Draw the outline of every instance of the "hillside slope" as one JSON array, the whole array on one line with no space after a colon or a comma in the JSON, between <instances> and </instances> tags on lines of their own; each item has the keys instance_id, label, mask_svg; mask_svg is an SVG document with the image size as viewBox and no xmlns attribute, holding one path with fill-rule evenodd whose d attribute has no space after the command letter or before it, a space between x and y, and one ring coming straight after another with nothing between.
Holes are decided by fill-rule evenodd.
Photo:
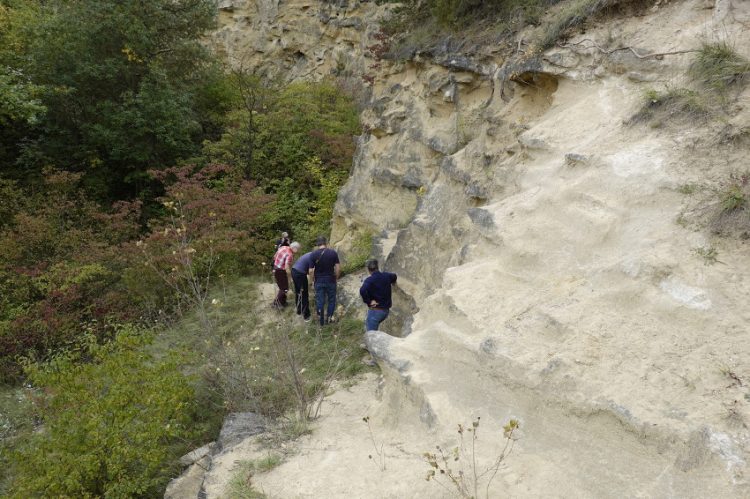
<instances>
[{"instance_id":1,"label":"hillside slope","mask_svg":"<svg viewBox=\"0 0 750 499\"><path fill-rule=\"evenodd\" d=\"M399 274L401 309L384 325L385 333L368 333L368 344L383 368L383 383L368 409L377 433L400 458L398 470L376 472L372 465L353 465L354 455L367 459L369 442L358 418L342 434L363 433L358 445L350 439L327 443L325 456L311 466L317 477L328 473L337 484L304 478L304 453L260 480L266 493L285 483L283 497L406 497L410 492L425 497L421 452L454 442L455 426L481 416L487 438L511 418L520 420L521 435L492 485L490 497L746 497L750 492L747 465L750 448L750 307L750 263L747 207L728 213L721 196L748 171L750 91L738 86L713 115L662 114L653 103L654 115L641 121L630 119L650 103L644 95L691 87L702 97L709 94L686 74L700 44L725 41L745 58L750 57L750 4L746 1L688 1L654 5L638 17L615 17L572 36L565 44L533 56L502 58L489 48L470 57L458 52L384 65L376 76L351 179L338 196L332 241L345 251L358 232L374 230L384 267ZM485 446L478 456L484 463L498 450ZM404 481L410 475L419 488Z\"/></svg>"}]
</instances>

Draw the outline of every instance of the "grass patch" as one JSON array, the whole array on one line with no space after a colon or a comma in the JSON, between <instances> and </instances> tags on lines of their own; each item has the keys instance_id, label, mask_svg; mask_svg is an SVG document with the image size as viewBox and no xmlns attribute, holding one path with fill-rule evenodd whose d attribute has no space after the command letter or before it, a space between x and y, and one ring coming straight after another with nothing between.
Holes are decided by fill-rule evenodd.
<instances>
[{"instance_id":1,"label":"grass patch","mask_svg":"<svg viewBox=\"0 0 750 499\"><path fill-rule=\"evenodd\" d=\"M541 36L537 43L540 49L544 50L553 46L562 36L568 29L581 24L592 14L597 10L598 4L603 3L599 0L574 0L560 9L559 13L546 23L540 28Z\"/></svg>"},{"instance_id":2,"label":"grass patch","mask_svg":"<svg viewBox=\"0 0 750 499\"><path fill-rule=\"evenodd\" d=\"M367 369L360 361L362 354L359 347L362 338L363 324L361 319L345 312L338 312L338 321L320 328L314 321L305 324L294 312L292 305L281 311L271 310L266 303L258 303L257 286L263 281L256 280L243 280L222 293L220 303L212 310L210 319L215 326L214 338L189 343L201 349L199 367L207 391L220 401L225 411L252 411L274 419L286 420L284 426L293 425L300 421L304 424L315 417L323 396L328 392L333 381L353 376ZM169 335L179 339L185 332L199 330L198 319L186 321ZM289 432L300 434L307 430L303 429Z\"/></svg>"},{"instance_id":3,"label":"grass patch","mask_svg":"<svg viewBox=\"0 0 750 499\"><path fill-rule=\"evenodd\" d=\"M650 90L646 92L644 105L629 121L629 123L649 122L652 127L658 127L667 122L677 119L694 122L705 122L721 112L722 107L726 107L728 91L733 88L740 89L744 84L750 71L750 62L739 54L726 42L703 43L689 67L688 73L699 85L700 91L683 88L668 88L663 91ZM745 130L726 127L720 136L721 143L732 143L739 142L745 134Z\"/></svg>"},{"instance_id":4,"label":"grass patch","mask_svg":"<svg viewBox=\"0 0 750 499\"><path fill-rule=\"evenodd\" d=\"M665 122L672 121L677 119L704 122L713 114L704 96L696 91L684 88L669 88L661 92L654 90L647 91L644 96L645 103L637 113L630 118L629 124L648 122L654 127L658 127Z\"/></svg>"},{"instance_id":5,"label":"grass patch","mask_svg":"<svg viewBox=\"0 0 750 499\"><path fill-rule=\"evenodd\" d=\"M611 15L640 8L651 3L647 0L494 0L487 1L467 0L406 0L393 10L393 16L383 24L383 32L389 36L387 55L395 59L408 59L418 52L444 52L455 36L457 44L469 43L503 45L510 51L515 50L517 45L513 40L513 35L530 26L538 26L536 33L532 38L531 53L542 51L552 46L572 28L595 16Z\"/></svg>"},{"instance_id":6,"label":"grass patch","mask_svg":"<svg viewBox=\"0 0 750 499\"><path fill-rule=\"evenodd\" d=\"M689 74L705 87L721 94L725 94L730 88L742 86L750 73L750 62L740 55L736 51L730 44L725 41L711 43L703 43L697 55L689 68Z\"/></svg>"},{"instance_id":7,"label":"grass patch","mask_svg":"<svg viewBox=\"0 0 750 499\"><path fill-rule=\"evenodd\" d=\"M466 0L407 0L394 9L391 18L383 23L383 32L389 36L388 57L396 59L409 59L415 52L428 52L439 50L438 46L455 36L463 42L468 41L479 43L497 43L503 40L509 41L512 34L529 25L538 24L546 7L552 2L545 0L494 0L482 2Z\"/></svg>"},{"instance_id":8,"label":"grass patch","mask_svg":"<svg viewBox=\"0 0 750 499\"><path fill-rule=\"evenodd\" d=\"M342 266L341 271L343 275L363 270L366 262L371 256L373 243L373 235L371 231L365 231L357 235L352 245L351 250L347 253L345 262Z\"/></svg>"},{"instance_id":9,"label":"grass patch","mask_svg":"<svg viewBox=\"0 0 750 499\"><path fill-rule=\"evenodd\" d=\"M282 460L281 456L275 454L271 454L266 457L256 460L245 460L239 462L236 470L233 474L228 484L229 497L236 499L263 499L267 497L264 493L254 489L253 484L253 477L261 473L266 473L281 464Z\"/></svg>"},{"instance_id":10,"label":"grass patch","mask_svg":"<svg viewBox=\"0 0 750 499\"><path fill-rule=\"evenodd\" d=\"M717 202L718 208L711 222L713 233L725 236L734 236L744 240L750 239L750 211L747 206L750 201L750 172L738 172L731 175L725 187L717 192L718 198Z\"/></svg>"},{"instance_id":11,"label":"grass patch","mask_svg":"<svg viewBox=\"0 0 750 499\"><path fill-rule=\"evenodd\" d=\"M697 248L693 250L696 255L702 258L706 266L712 265L719 262L718 257L718 252L715 247L711 246L706 248Z\"/></svg>"},{"instance_id":12,"label":"grass patch","mask_svg":"<svg viewBox=\"0 0 750 499\"><path fill-rule=\"evenodd\" d=\"M739 210L743 208L747 205L747 194L740 184L733 184L721 195L721 204L723 212L731 212Z\"/></svg>"},{"instance_id":13,"label":"grass patch","mask_svg":"<svg viewBox=\"0 0 750 499\"><path fill-rule=\"evenodd\" d=\"M213 333L209 338L202 331L198 314L187 316L171 328L162 332L155 348L164 354L179 349L191 351L191 363L183 368L188 372L199 374L196 392L200 394L205 408L221 418L227 412L250 411L266 416L277 430L272 438L279 441L296 439L310 431L309 421L315 418L323 398L330 390L333 382L351 377L370 369L360 361L363 353L359 347L364 327L361 319L346 312L337 312L338 321L321 328L315 322L305 323L295 314L292 306L280 311L270 309L270 303L260 302L259 286L271 282L271 277L241 278L227 285L217 286L208 301L217 301L208 310Z\"/></svg>"},{"instance_id":14,"label":"grass patch","mask_svg":"<svg viewBox=\"0 0 750 499\"><path fill-rule=\"evenodd\" d=\"M698 185L690 183L685 183L687 184L683 184L678 187L677 192L678 192L685 195L691 195L695 193L698 189Z\"/></svg>"},{"instance_id":15,"label":"grass patch","mask_svg":"<svg viewBox=\"0 0 750 499\"><path fill-rule=\"evenodd\" d=\"M649 3L644 0L573 0L566 2L561 2L561 7L554 13L548 16L537 30L537 39L532 50L542 51L554 46L557 41L563 38L570 29L583 24L587 20L594 17L608 15L614 15L628 9L640 8Z\"/></svg>"}]
</instances>

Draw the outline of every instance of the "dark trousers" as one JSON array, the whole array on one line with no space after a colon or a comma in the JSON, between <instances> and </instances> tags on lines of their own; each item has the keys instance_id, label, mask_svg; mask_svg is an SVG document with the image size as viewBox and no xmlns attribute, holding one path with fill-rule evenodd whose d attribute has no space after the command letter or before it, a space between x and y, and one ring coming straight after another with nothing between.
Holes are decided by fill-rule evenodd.
<instances>
[{"instance_id":1,"label":"dark trousers","mask_svg":"<svg viewBox=\"0 0 750 499\"><path fill-rule=\"evenodd\" d=\"M388 317L389 313L389 309L374 309L372 308L367 311L365 322L365 331L369 331L378 330L380 323L384 321Z\"/></svg>"},{"instance_id":2,"label":"dark trousers","mask_svg":"<svg viewBox=\"0 0 750 499\"><path fill-rule=\"evenodd\" d=\"M274 269L274 277L277 284L279 290L273 303L274 306L278 307L282 307L286 306L287 302L286 293L289 289L289 285L287 273L284 269Z\"/></svg>"},{"instance_id":3,"label":"dark trousers","mask_svg":"<svg viewBox=\"0 0 750 499\"><path fill-rule=\"evenodd\" d=\"M323 282L315 281L316 305L316 310L319 317L320 325L323 325L329 322L335 310L336 302L336 282ZM324 305L327 300L327 314L324 315Z\"/></svg>"},{"instance_id":4,"label":"dark trousers","mask_svg":"<svg viewBox=\"0 0 750 499\"><path fill-rule=\"evenodd\" d=\"M303 316L306 319L310 318L308 281L307 274L301 272L294 269L291 270L294 289L296 300L296 313Z\"/></svg>"}]
</instances>

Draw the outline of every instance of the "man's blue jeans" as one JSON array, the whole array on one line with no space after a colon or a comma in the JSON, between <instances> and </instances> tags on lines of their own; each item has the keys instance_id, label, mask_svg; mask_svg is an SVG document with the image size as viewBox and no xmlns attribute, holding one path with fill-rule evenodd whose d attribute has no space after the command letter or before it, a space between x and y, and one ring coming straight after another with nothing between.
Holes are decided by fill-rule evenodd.
<instances>
[{"instance_id":1,"label":"man's blue jeans","mask_svg":"<svg viewBox=\"0 0 750 499\"><path fill-rule=\"evenodd\" d=\"M366 316L365 325L366 331L378 330L379 324L387 318L389 314L389 309L369 309Z\"/></svg>"},{"instance_id":2,"label":"man's blue jeans","mask_svg":"<svg viewBox=\"0 0 750 499\"><path fill-rule=\"evenodd\" d=\"M329 321L335 310L336 304L336 282L320 282L316 281L314 285L315 293L316 309L319 317L320 325L324 325ZM324 316L323 312L325 303L327 300L327 314Z\"/></svg>"}]
</instances>

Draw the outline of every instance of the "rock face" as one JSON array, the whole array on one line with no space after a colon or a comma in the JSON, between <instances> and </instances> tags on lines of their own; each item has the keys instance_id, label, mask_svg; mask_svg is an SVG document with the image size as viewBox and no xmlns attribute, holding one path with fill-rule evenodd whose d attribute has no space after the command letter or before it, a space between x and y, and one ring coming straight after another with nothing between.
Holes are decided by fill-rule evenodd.
<instances>
[{"instance_id":1,"label":"rock face","mask_svg":"<svg viewBox=\"0 0 750 499\"><path fill-rule=\"evenodd\" d=\"M720 2L715 10L696 0L658 6L641 17L615 19L572 37L567 44L525 61L503 60L490 51L472 56L448 51L382 67L375 76L352 174L336 202L332 243L345 251L355 232L366 230L379 234L375 247L385 269L399 274L401 320L388 337L368 334L368 344L384 370L385 384L377 412L398 429L399 414L417 419L435 435L448 435L456 425L477 417L498 428L511 417L519 420L524 434L492 489L499 496L554 497L749 497L750 415L750 256L746 240L714 237L706 220L719 209L716 195L737 165L747 164L748 148L719 141L721 124L696 127L691 122L658 127L626 124L642 105L646 89L684 86L690 53L644 58L644 54L696 49L705 33L717 33L748 58L750 7L747 2ZM249 41L226 50L293 79L326 71L340 46L366 47L377 7L368 3L355 6L363 12L312 2L257 2L256 14L243 21L268 37L280 36L276 61ZM750 90L740 92L730 119L733 123L750 123ZM285 32L283 22L297 8L311 28ZM700 185L695 195L680 194L681 185ZM334 47L319 42L333 32L338 33ZM717 250L720 264L700 255ZM315 49L328 51L317 67ZM376 497L353 488L352 497Z\"/></svg>"},{"instance_id":2,"label":"rock face","mask_svg":"<svg viewBox=\"0 0 750 499\"><path fill-rule=\"evenodd\" d=\"M267 77L290 81L302 78L316 80L329 76L352 77L357 74L357 81L366 69L364 55L368 46L374 43L371 37L378 29L377 21L385 11L385 7L379 7L374 2L302 0L223 0L219 4L219 28L212 37L211 43L236 67L255 72Z\"/></svg>"},{"instance_id":3,"label":"rock face","mask_svg":"<svg viewBox=\"0 0 750 499\"><path fill-rule=\"evenodd\" d=\"M181 475L170 482L165 492L165 499L205 499L218 496L215 492L216 487L223 489L228 481L228 477L233 467L236 455L242 453L247 445L250 438L265 431L265 423L259 415L249 412L228 414L224 421L217 441L203 446L187 454L180 459L181 464L188 467Z\"/></svg>"}]
</instances>

